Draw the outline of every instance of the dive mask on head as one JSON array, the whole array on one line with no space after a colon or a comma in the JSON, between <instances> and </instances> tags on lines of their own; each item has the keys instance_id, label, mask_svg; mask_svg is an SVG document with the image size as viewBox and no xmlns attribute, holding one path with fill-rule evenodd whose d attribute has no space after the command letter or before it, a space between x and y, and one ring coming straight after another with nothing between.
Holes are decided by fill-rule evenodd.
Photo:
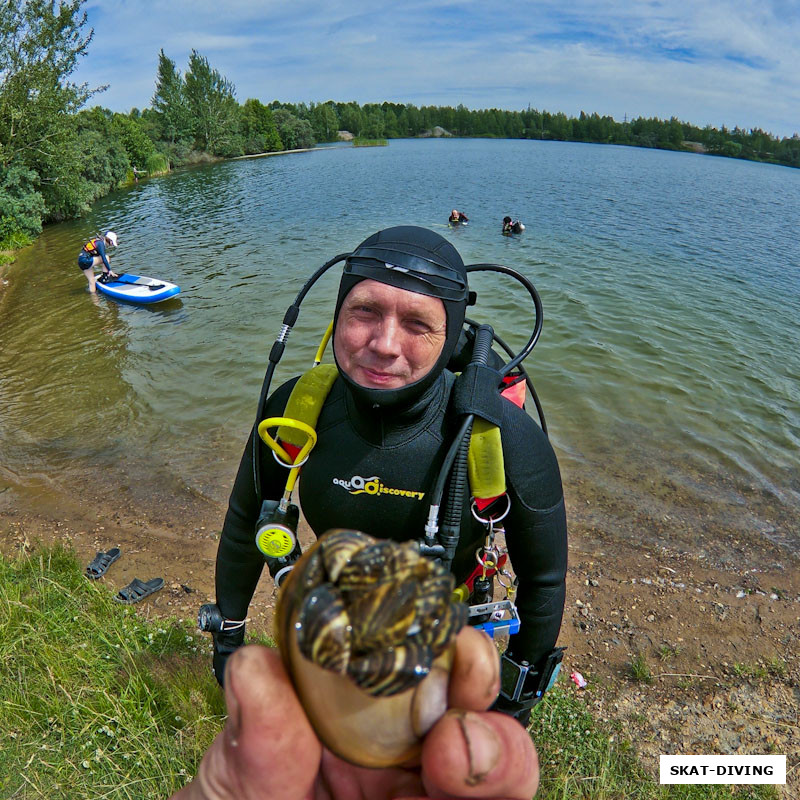
<instances>
[{"instance_id":1,"label":"dive mask on head","mask_svg":"<svg viewBox=\"0 0 800 800\"><path fill-rule=\"evenodd\" d=\"M414 401L430 387L445 368L458 341L470 296L466 269L460 256L452 244L435 232L416 226L400 226L379 231L364 241L347 257L340 284L334 319L334 330L344 298L356 284L368 278L401 289L441 299L446 311L446 339L437 362L425 376L412 384L395 389L377 389L364 387L356 383L339 367L340 374L356 398L372 405L391 407Z\"/></svg>"}]
</instances>

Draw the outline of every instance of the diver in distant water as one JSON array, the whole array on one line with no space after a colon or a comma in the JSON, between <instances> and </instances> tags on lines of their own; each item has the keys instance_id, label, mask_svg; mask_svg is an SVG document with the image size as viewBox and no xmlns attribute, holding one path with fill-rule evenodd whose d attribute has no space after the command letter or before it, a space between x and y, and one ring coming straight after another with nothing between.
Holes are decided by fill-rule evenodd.
<instances>
[{"instance_id":1,"label":"diver in distant water","mask_svg":"<svg viewBox=\"0 0 800 800\"><path fill-rule=\"evenodd\" d=\"M503 220L502 233L505 235L509 235L521 233L526 227L518 220L512 221L512 217L505 216Z\"/></svg>"},{"instance_id":2,"label":"diver in distant water","mask_svg":"<svg viewBox=\"0 0 800 800\"><path fill-rule=\"evenodd\" d=\"M467 216L463 212L459 212L457 209L453 209L448 220L451 225L455 225L463 223L467 223L469 220Z\"/></svg>"},{"instance_id":3,"label":"diver in distant water","mask_svg":"<svg viewBox=\"0 0 800 800\"><path fill-rule=\"evenodd\" d=\"M99 279L103 281L109 278L117 278L118 274L112 271L106 253L106 246L116 247L118 243L117 233L108 230L104 235L96 237L88 241L82 248L78 257L78 266L83 272L89 284L89 291L94 294L97 279L94 272L94 267L102 267L102 274Z\"/></svg>"}]
</instances>

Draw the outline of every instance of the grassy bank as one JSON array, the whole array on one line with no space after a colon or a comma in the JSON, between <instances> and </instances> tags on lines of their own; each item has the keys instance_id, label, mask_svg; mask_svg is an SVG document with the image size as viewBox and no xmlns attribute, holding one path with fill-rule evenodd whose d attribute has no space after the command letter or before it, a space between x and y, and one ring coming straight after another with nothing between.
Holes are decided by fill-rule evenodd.
<instances>
[{"instance_id":1,"label":"grassy bank","mask_svg":"<svg viewBox=\"0 0 800 800\"><path fill-rule=\"evenodd\" d=\"M363 147L384 146L388 145L388 139L371 139L356 137L352 141L352 145L355 147Z\"/></svg>"},{"instance_id":2,"label":"grassy bank","mask_svg":"<svg viewBox=\"0 0 800 800\"><path fill-rule=\"evenodd\" d=\"M13 263L16 257L16 251L33 243L32 237L18 231L7 236L0 240L0 267L6 264Z\"/></svg>"},{"instance_id":3,"label":"grassy bank","mask_svg":"<svg viewBox=\"0 0 800 800\"><path fill-rule=\"evenodd\" d=\"M113 798L166 798L194 774L199 758L222 725L223 699L208 668L207 642L193 633L193 622L149 622L135 611L114 602L109 588L86 580L74 555L58 548L13 561L0 560L0 677L0 734L4 754L0 760L0 797Z\"/></svg>"},{"instance_id":4,"label":"grassy bank","mask_svg":"<svg viewBox=\"0 0 800 800\"><path fill-rule=\"evenodd\" d=\"M0 558L0 740L4 749L0 764L0 797L31 798L166 798L194 774L201 755L223 724L223 699L209 670L209 641L195 632L193 621L147 619L148 604L133 609L116 604L107 585L87 581L73 552L56 547L13 559ZM552 691L536 710L531 731L540 753L542 784L538 797L601 800L616 798L715 800L733 796L746 800L772 800L779 796L773 787L683 786L661 787L642 766L621 728L611 729L596 721L566 682Z\"/></svg>"}]
</instances>

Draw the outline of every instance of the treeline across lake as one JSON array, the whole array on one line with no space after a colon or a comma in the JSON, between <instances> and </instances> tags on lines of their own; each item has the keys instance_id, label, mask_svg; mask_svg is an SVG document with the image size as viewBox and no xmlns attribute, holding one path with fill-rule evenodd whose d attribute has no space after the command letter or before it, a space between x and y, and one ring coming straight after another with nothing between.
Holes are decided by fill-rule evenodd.
<instances>
[{"instance_id":1,"label":"treeline across lake","mask_svg":"<svg viewBox=\"0 0 800 800\"><path fill-rule=\"evenodd\" d=\"M0 251L22 246L39 234L43 223L81 216L95 199L142 176L160 175L175 167L205 160L313 147L316 143L338 141L343 130L364 141L426 136L488 137L593 142L701 152L800 167L800 136L779 139L759 129L701 128L675 119L639 118L617 122L612 117L581 113L579 117L533 109L518 111L389 103L324 102L310 103L263 102L251 98L239 103L234 85L194 49L184 72L161 50L150 107L121 114L98 106L86 108L98 90L68 80L92 41L92 31L86 32L85 0L27 0L0 4Z\"/></svg>"},{"instance_id":2,"label":"treeline across lake","mask_svg":"<svg viewBox=\"0 0 800 800\"><path fill-rule=\"evenodd\" d=\"M272 107L287 108L301 118L308 118L317 137L323 142L327 131L334 128L334 114L339 127L358 135L373 138L401 138L431 135L438 127L440 135L570 141L625 145L674 150L687 150L725 156L767 161L800 168L800 136L780 139L760 129L699 127L673 118L666 120L640 117L618 123L612 117L582 112L576 117L529 108L520 112L496 109L471 110L463 106L422 106L389 103L360 105L330 101L320 105L291 105L273 103Z\"/></svg>"}]
</instances>

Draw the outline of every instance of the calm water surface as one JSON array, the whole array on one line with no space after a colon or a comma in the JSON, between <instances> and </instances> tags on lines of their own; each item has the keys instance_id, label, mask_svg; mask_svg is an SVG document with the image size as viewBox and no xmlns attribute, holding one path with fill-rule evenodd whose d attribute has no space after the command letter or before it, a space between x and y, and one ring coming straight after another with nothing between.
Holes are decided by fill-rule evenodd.
<instances>
[{"instance_id":1,"label":"calm water surface","mask_svg":"<svg viewBox=\"0 0 800 800\"><path fill-rule=\"evenodd\" d=\"M433 227L451 240L467 262L494 261L514 266L534 281L544 301L543 336L527 363L544 406L576 521L621 541L628 537L735 558L742 539L774 543L790 554L800 545L798 449L800 445L800 255L800 171L748 162L630 148L546 142L463 140L392 141L386 148L347 148L225 163L180 172L104 198L84 220L52 226L11 266L0 321L0 483L47 489L104 471L113 481L121 470L143 485L166 474L219 501L225 501L252 417L269 350L284 311L313 269L382 227L404 223ZM182 286L181 299L146 309L91 296L74 260L84 239L106 226L117 230L122 244L111 260L116 269L168 278ZM524 294L508 278L478 277L479 303L470 315L493 325L514 346L526 342L533 319ZM305 303L277 377L287 377L309 365L332 309L337 277L323 279ZM528 230L512 239L498 233L505 213L523 219ZM455 231L442 224L454 205L471 216L470 226Z\"/></svg>"}]
</instances>

